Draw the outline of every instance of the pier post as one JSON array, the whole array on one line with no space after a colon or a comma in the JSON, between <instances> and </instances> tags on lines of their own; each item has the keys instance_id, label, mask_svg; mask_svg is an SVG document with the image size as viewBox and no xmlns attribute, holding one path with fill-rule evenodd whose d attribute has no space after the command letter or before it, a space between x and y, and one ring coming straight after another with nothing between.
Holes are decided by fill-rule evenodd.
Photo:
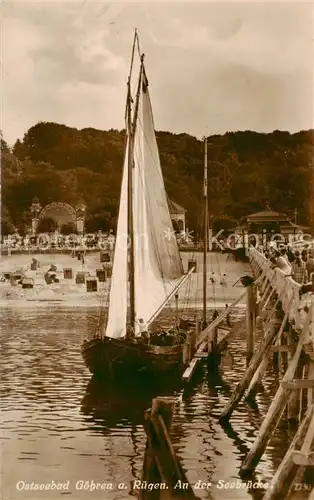
<instances>
[{"instance_id":1,"label":"pier post","mask_svg":"<svg viewBox=\"0 0 314 500\"><path fill-rule=\"evenodd\" d=\"M313 402L314 404L314 389L309 387L307 397L307 403L309 407ZM314 380L314 363L312 359L309 363L308 372L308 379L310 380Z\"/></svg>"},{"instance_id":2,"label":"pier post","mask_svg":"<svg viewBox=\"0 0 314 500\"><path fill-rule=\"evenodd\" d=\"M296 347L294 342L291 341L290 332L291 326L288 324L282 335L280 344L283 349L279 352L278 363L278 370L279 378L281 381L288 367L288 364L291 359Z\"/></svg>"},{"instance_id":3,"label":"pier post","mask_svg":"<svg viewBox=\"0 0 314 500\"><path fill-rule=\"evenodd\" d=\"M200 321L196 321L195 329L193 329L187 332L186 339L183 348L183 365L185 366L189 364L193 357L195 352L195 347L198 335L199 335L200 329Z\"/></svg>"},{"instance_id":4,"label":"pier post","mask_svg":"<svg viewBox=\"0 0 314 500\"><path fill-rule=\"evenodd\" d=\"M276 341L276 344L273 348L273 365L274 369L278 372L279 379L281 379L283 375L282 370L282 356L285 355L284 350L288 348L285 347L286 340L284 332L286 326L285 324L280 336L279 335ZM281 323L283 315L282 305L279 303L276 309L276 318L273 323Z\"/></svg>"},{"instance_id":5,"label":"pier post","mask_svg":"<svg viewBox=\"0 0 314 500\"><path fill-rule=\"evenodd\" d=\"M289 423L292 424L297 423L300 419L300 406L302 403L302 389L296 389L291 392L288 402L287 409L287 418ZM303 379L303 371L304 365L299 362L295 374L295 379Z\"/></svg>"},{"instance_id":6,"label":"pier post","mask_svg":"<svg viewBox=\"0 0 314 500\"><path fill-rule=\"evenodd\" d=\"M201 321L199 320L196 321L195 330L192 332L191 337L191 360L194 355L196 350L196 343L199 337L201 330Z\"/></svg>"},{"instance_id":7,"label":"pier post","mask_svg":"<svg viewBox=\"0 0 314 500\"><path fill-rule=\"evenodd\" d=\"M288 391L284 387L284 382L291 381L295 374L303 347L303 343L307 337L311 314L308 314L303 327L296 350L274 398L270 406L267 414L263 422L258 435L251 449L243 463L239 473L243 476L246 475L254 470L264 452L268 442L276 428L287 404L287 395Z\"/></svg>"},{"instance_id":8,"label":"pier post","mask_svg":"<svg viewBox=\"0 0 314 500\"><path fill-rule=\"evenodd\" d=\"M153 498L157 500L169 500L176 497L180 491L180 498L188 500L198 500L177 458L172 445L169 434L171 427L175 398L159 397L153 400L152 409L145 412L144 430L147 436L147 440L141 480L151 484L161 485L164 482L165 488L157 488L151 491L147 489L140 489L139 500L149 500ZM182 488L177 488L179 483Z\"/></svg>"},{"instance_id":9,"label":"pier post","mask_svg":"<svg viewBox=\"0 0 314 500\"><path fill-rule=\"evenodd\" d=\"M246 287L247 296L246 299L246 329L247 345L246 356L247 366L248 366L253 356L254 350L255 326L256 326L256 288L254 284L251 284Z\"/></svg>"},{"instance_id":10,"label":"pier post","mask_svg":"<svg viewBox=\"0 0 314 500\"><path fill-rule=\"evenodd\" d=\"M184 366L188 365L191 359L191 332L188 332L187 334L183 348L183 364Z\"/></svg>"},{"instance_id":11,"label":"pier post","mask_svg":"<svg viewBox=\"0 0 314 500\"><path fill-rule=\"evenodd\" d=\"M212 360L216 353L217 347L217 338L218 340L217 326L210 331L208 333L208 337L207 341L208 345L208 351L207 349L208 355L208 360Z\"/></svg>"},{"instance_id":12,"label":"pier post","mask_svg":"<svg viewBox=\"0 0 314 500\"><path fill-rule=\"evenodd\" d=\"M189 348L188 341L188 337L187 337L183 346L182 359L183 365L184 367L188 365L189 361L189 351L188 353Z\"/></svg>"},{"instance_id":13,"label":"pier post","mask_svg":"<svg viewBox=\"0 0 314 500\"><path fill-rule=\"evenodd\" d=\"M289 448L276 473L263 499L264 500L275 500L284 498L288 498L290 488L292 485L299 467L294 458L293 452L297 448L302 448L303 443L306 441L306 436L314 423L313 419L314 417L314 405L311 405L308 409L304 419L299 427Z\"/></svg>"},{"instance_id":14,"label":"pier post","mask_svg":"<svg viewBox=\"0 0 314 500\"><path fill-rule=\"evenodd\" d=\"M152 484L156 483L157 484L161 482L161 477L156 460L155 459L152 443L150 442L151 436L151 432L148 425L146 430L147 440L143 466L141 480ZM152 409L147 411L145 414L145 420L149 422L150 415L158 413L162 416L166 430L169 431L171 427L174 403L174 399L170 399L168 400L160 398L155 398L152 403ZM148 500L150 492L144 489L140 491L139 500Z\"/></svg>"},{"instance_id":15,"label":"pier post","mask_svg":"<svg viewBox=\"0 0 314 500\"><path fill-rule=\"evenodd\" d=\"M300 404L302 399L301 396L301 390L294 390L291 394L288 401L286 414L287 416L287 421L291 424L296 423L299 419ZM293 355L296 347L295 342L293 336L293 330L290 325L287 340L287 344L290 348L285 359L286 366L288 366ZM298 379L303 378L303 364L299 363L296 369L295 377Z\"/></svg>"}]
</instances>

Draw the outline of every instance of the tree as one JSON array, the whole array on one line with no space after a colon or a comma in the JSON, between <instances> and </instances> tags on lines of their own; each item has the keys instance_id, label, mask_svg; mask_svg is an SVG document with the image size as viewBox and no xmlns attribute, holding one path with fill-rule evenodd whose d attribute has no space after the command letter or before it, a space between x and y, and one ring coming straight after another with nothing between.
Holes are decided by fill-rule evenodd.
<instances>
[{"instance_id":1,"label":"tree","mask_svg":"<svg viewBox=\"0 0 314 500\"><path fill-rule=\"evenodd\" d=\"M39 220L37 228L37 234L40 233L49 233L53 232L58 228L58 224L55 219L54 219L51 217L44 217L40 219Z\"/></svg>"},{"instance_id":2,"label":"tree","mask_svg":"<svg viewBox=\"0 0 314 500\"><path fill-rule=\"evenodd\" d=\"M13 223L16 227L30 206L34 196L39 196L42 206L53 201L62 201L75 205L82 202L87 206L89 216L86 224L90 231L115 229L118 211L125 140L125 131L104 131L88 128L80 130L55 123L38 123L28 130L21 141L17 141L12 153L4 141L2 145L2 202L7 208ZM277 212L288 212L297 209L299 216L298 222L305 225L314 224L314 181L312 177L314 150L314 130L293 134L283 131L262 134L250 131L229 132L223 135L214 135L208 138L208 192L209 212L216 219L226 217L239 220L251 213L264 209L266 199ZM156 132L167 195L186 209L186 224L190 229L196 231L201 227L202 207L202 190L204 163L204 143L187 134L175 134L167 132Z\"/></svg>"},{"instance_id":3,"label":"tree","mask_svg":"<svg viewBox=\"0 0 314 500\"><path fill-rule=\"evenodd\" d=\"M230 230L236 227L237 223L237 221L236 220L229 217L221 217L219 218L215 218L212 223L214 233L216 233L222 229L225 230Z\"/></svg>"},{"instance_id":4,"label":"tree","mask_svg":"<svg viewBox=\"0 0 314 500\"><path fill-rule=\"evenodd\" d=\"M64 235L75 234L77 233L77 230L75 224L72 222L68 222L70 223L63 224L60 229L60 233Z\"/></svg>"},{"instance_id":5,"label":"tree","mask_svg":"<svg viewBox=\"0 0 314 500\"><path fill-rule=\"evenodd\" d=\"M0 130L0 139L1 151L1 155L10 153L11 152L9 147L5 140L4 140L2 136L2 132Z\"/></svg>"},{"instance_id":6,"label":"tree","mask_svg":"<svg viewBox=\"0 0 314 500\"><path fill-rule=\"evenodd\" d=\"M103 231L107 231L111 229L113 229L112 220L110 212L98 210L97 211L91 214L88 218L85 225L86 227L86 231L91 233L96 232L100 230Z\"/></svg>"},{"instance_id":7,"label":"tree","mask_svg":"<svg viewBox=\"0 0 314 500\"><path fill-rule=\"evenodd\" d=\"M11 218L7 209L4 205L1 210L1 236L6 236L10 234L14 233L15 228Z\"/></svg>"}]
</instances>

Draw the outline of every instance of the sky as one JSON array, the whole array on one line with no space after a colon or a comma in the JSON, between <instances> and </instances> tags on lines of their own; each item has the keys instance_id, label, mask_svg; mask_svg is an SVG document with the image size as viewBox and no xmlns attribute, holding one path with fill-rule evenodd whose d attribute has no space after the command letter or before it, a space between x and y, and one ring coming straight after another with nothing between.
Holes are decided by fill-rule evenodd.
<instances>
[{"instance_id":1,"label":"sky","mask_svg":"<svg viewBox=\"0 0 314 500\"><path fill-rule=\"evenodd\" d=\"M268 132L278 129L293 132L313 128L313 3L266 2L152 2L105 3L85 1L79 2L3 2L1 8L2 26L1 125L4 139L11 145L31 127L40 121L52 121L78 128L94 127L98 129L123 128L127 78L129 69L134 27L138 30L141 48L145 55L146 69L149 82L156 129L180 133L185 132L200 138L205 135L222 134L228 131L249 130Z\"/></svg>"}]
</instances>

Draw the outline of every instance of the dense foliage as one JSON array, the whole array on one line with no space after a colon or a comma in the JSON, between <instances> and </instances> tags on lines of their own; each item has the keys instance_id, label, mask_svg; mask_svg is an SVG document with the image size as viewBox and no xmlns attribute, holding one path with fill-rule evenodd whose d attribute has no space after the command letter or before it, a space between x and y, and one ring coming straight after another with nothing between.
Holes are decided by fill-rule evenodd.
<instances>
[{"instance_id":1,"label":"dense foliage","mask_svg":"<svg viewBox=\"0 0 314 500\"><path fill-rule=\"evenodd\" d=\"M63 201L73 205L84 203L87 207L87 224L89 232L116 227L124 149L124 132L115 130L102 131L89 128L81 130L54 123L38 123L27 131L22 141L18 140L11 150L2 139L2 233L10 231L14 226L21 230L30 223L31 214L29 210L33 197L38 196L42 206L53 201ZM294 210L298 209L298 222L306 224L313 221L313 162L313 148L314 130L292 133L276 131L268 135L249 131L235 132L211 136L208 141L209 181L208 185L209 209L216 224L229 226L246 215L265 208L267 202L272 209L292 215ZM167 132L156 132L167 193L169 197L187 209L187 224L190 229L197 229L202 215L202 186L204 158L204 147L202 142L187 134L174 134Z\"/></svg>"}]
</instances>

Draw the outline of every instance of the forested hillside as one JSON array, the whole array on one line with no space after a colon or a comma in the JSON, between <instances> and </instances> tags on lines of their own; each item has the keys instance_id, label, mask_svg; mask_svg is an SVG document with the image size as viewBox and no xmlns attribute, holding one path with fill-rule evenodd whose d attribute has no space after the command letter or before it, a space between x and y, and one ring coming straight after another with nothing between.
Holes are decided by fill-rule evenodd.
<instances>
[{"instance_id":1,"label":"forested hillside","mask_svg":"<svg viewBox=\"0 0 314 500\"><path fill-rule=\"evenodd\" d=\"M54 123L39 123L29 129L22 141L18 140L11 150L2 139L2 234L8 233L15 225L21 232L30 222L30 207L33 197L38 196L42 206L52 201L64 201L74 205L81 202L87 204L88 230L115 228L122 170L124 143L124 132L115 130L102 131L89 128L81 130ZM313 148L314 130L292 134L276 131L268 135L249 131L228 133L209 137L208 142L209 181L208 190L210 211L217 225L222 224L221 219L233 222L250 213L263 209L267 202L272 209L291 214L297 207L300 223L309 223L313 213L311 206L313 202ZM169 197L187 209L187 226L196 230L200 221L202 209L203 143L190 135L165 132L156 132L167 193Z\"/></svg>"}]
</instances>

